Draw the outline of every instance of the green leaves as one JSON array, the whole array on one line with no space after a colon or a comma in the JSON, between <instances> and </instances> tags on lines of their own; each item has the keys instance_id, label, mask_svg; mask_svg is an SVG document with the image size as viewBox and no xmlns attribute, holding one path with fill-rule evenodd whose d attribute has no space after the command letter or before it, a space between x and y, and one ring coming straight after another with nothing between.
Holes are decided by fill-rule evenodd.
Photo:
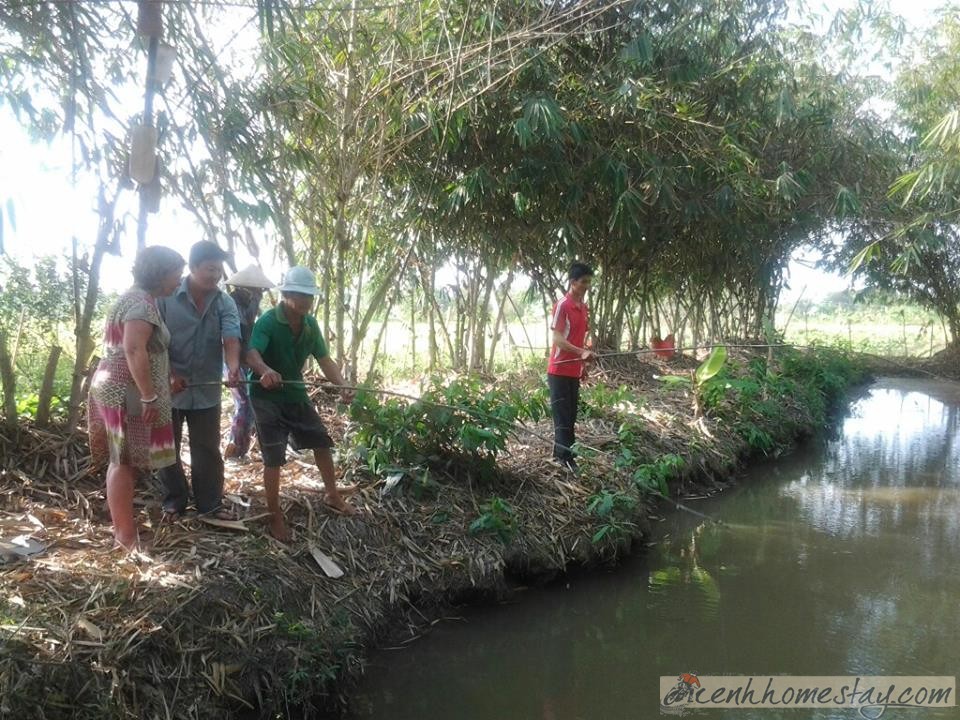
<instances>
[{"instance_id":1,"label":"green leaves","mask_svg":"<svg viewBox=\"0 0 960 720\"><path fill-rule=\"evenodd\" d=\"M797 201L804 194L804 186L799 182L796 174L787 168L785 163L781 165L781 172L774 181L774 186L777 197L789 203Z\"/></svg>"},{"instance_id":2,"label":"green leaves","mask_svg":"<svg viewBox=\"0 0 960 720\"><path fill-rule=\"evenodd\" d=\"M940 120L924 137L921 144L926 148L936 148L945 152L957 152L960 148L960 109L952 109L943 116Z\"/></svg>"},{"instance_id":3,"label":"green leaves","mask_svg":"<svg viewBox=\"0 0 960 720\"><path fill-rule=\"evenodd\" d=\"M450 382L435 378L419 402L411 402L397 398L382 399L370 390L359 391L350 409L351 418L356 424L348 438L354 453L374 474L419 467L449 468L449 463L457 463L465 470L486 479L492 478L496 470L496 458L504 449L517 418L543 417L545 404L542 393L534 392L524 399L518 391L510 393L486 388L475 378L463 377Z\"/></svg>"},{"instance_id":4,"label":"green leaves","mask_svg":"<svg viewBox=\"0 0 960 720\"><path fill-rule=\"evenodd\" d=\"M619 491L613 491L604 490L592 496L588 504L587 511L601 519L605 519L617 512L629 512L636 506L637 500L636 498Z\"/></svg>"},{"instance_id":5,"label":"green leaves","mask_svg":"<svg viewBox=\"0 0 960 720\"><path fill-rule=\"evenodd\" d=\"M795 118L795 108L793 98L789 90L784 86L778 94L776 106L776 125L780 126Z\"/></svg>"},{"instance_id":6,"label":"green leaves","mask_svg":"<svg viewBox=\"0 0 960 720\"><path fill-rule=\"evenodd\" d=\"M653 60L653 48L650 36L647 32L642 32L632 39L624 45L620 52L619 57L621 61L630 66L641 68L645 66Z\"/></svg>"},{"instance_id":7,"label":"green leaves","mask_svg":"<svg viewBox=\"0 0 960 720\"><path fill-rule=\"evenodd\" d=\"M675 475L684 465L683 459L675 454L669 453L661 456L652 463L639 464L633 472L633 480L639 489L645 491L654 491L662 495L667 495L669 491L668 480Z\"/></svg>"},{"instance_id":8,"label":"green leaves","mask_svg":"<svg viewBox=\"0 0 960 720\"><path fill-rule=\"evenodd\" d=\"M723 367L727 359L727 349L723 346L718 346L713 348L708 358L696 369L695 374L696 381L698 386L703 384L715 376Z\"/></svg>"},{"instance_id":9,"label":"green leaves","mask_svg":"<svg viewBox=\"0 0 960 720\"><path fill-rule=\"evenodd\" d=\"M494 496L488 501L480 506L480 515L469 525L469 533L474 534L482 534L486 533L493 534L505 545L511 542L516 532L517 528L514 508L507 501L499 497Z\"/></svg>"},{"instance_id":10,"label":"green leaves","mask_svg":"<svg viewBox=\"0 0 960 720\"><path fill-rule=\"evenodd\" d=\"M840 218L853 218L861 215L862 207L859 198L855 190L849 187L841 185L838 189L834 206L834 212Z\"/></svg>"},{"instance_id":11,"label":"green leaves","mask_svg":"<svg viewBox=\"0 0 960 720\"><path fill-rule=\"evenodd\" d=\"M524 149L541 142L557 140L566 126L566 122L563 112L554 99L546 95L535 95L525 99L522 105L522 116L514 121L513 130L521 148Z\"/></svg>"}]
</instances>

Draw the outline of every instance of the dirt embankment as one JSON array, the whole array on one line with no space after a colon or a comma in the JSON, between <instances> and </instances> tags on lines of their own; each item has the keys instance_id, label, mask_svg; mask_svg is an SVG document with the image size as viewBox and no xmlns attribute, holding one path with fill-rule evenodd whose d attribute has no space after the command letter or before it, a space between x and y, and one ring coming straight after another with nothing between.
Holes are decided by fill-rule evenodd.
<instances>
[{"instance_id":1,"label":"dirt embankment","mask_svg":"<svg viewBox=\"0 0 960 720\"><path fill-rule=\"evenodd\" d=\"M26 560L9 551L0 568L0 716L40 718L188 718L273 717L277 714L317 715L339 708L361 666L365 647L418 632L446 603L500 596L514 578L545 578L575 566L614 561L645 535L648 516L658 510L651 498L601 515L592 499L638 495L633 477L616 466L623 443L620 421L626 413L640 430L630 438L632 451L649 459L655 474L657 459L677 455L668 480L673 497L718 491L751 450L743 429L728 420L695 416L690 390L665 388L653 375L695 367L693 360L677 360L668 368L631 359L606 364L597 381L613 386L628 385L638 403L622 403L579 423L579 439L596 451L577 478L548 462L549 420L518 433L500 458L498 480L482 484L466 476L405 480L385 495L385 480L347 469L362 488L354 500L363 511L356 519L335 515L324 506L318 472L304 459L290 461L283 473L282 498L296 538L286 546L266 535L258 456L246 465L228 465L227 495L240 515L240 523L214 526L190 517L175 525L160 525L155 492L144 486L139 494L146 557L127 558L113 551L101 476L88 468L85 440L24 426L0 439L0 539L45 549ZM817 427L809 412L795 397L781 396L777 427L755 426L781 448ZM343 432L343 421L331 405L324 410L335 435ZM470 525L486 512L488 532L471 532Z\"/></svg>"}]
</instances>

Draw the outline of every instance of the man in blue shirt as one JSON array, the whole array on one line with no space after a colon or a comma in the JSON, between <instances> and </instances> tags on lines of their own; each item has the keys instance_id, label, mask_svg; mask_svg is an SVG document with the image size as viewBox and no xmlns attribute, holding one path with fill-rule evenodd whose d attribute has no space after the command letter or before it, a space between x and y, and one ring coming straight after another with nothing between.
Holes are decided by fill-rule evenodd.
<instances>
[{"instance_id":1,"label":"man in blue shirt","mask_svg":"<svg viewBox=\"0 0 960 720\"><path fill-rule=\"evenodd\" d=\"M189 273L173 296L158 299L158 306L171 335L169 351L173 379L172 388L173 421L177 462L159 472L165 488L164 511L172 518L185 512L190 495L183 466L179 458L183 421L188 425L191 462L191 483L196 509L202 514L226 515L222 511L224 468L220 447L221 380L223 364L227 365L229 382L236 383L240 378L240 324L238 310L232 298L217 287L223 276L223 262L229 255L213 242L201 241L192 246L189 261Z\"/></svg>"}]
</instances>

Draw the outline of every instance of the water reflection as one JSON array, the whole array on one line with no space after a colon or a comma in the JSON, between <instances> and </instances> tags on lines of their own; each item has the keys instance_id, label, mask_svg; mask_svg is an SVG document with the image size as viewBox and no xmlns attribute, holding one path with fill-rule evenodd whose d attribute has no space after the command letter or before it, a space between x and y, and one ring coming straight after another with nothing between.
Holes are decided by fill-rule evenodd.
<instances>
[{"instance_id":1,"label":"water reflection","mask_svg":"<svg viewBox=\"0 0 960 720\"><path fill-rule=\"evenodd\" d=\"M960 590L960 501L956 436L960 389L953 384L897 380L878 383L853 407L836 440L809 447L790 458L754 469L738 488L697 508L722 518L724 526L705 525L679 515L664 523L662 539L647 556L609 574L592 575L563 586L529 592L517 605L469 611L466 623L440 625L429 637L402 651L376 653L355 706L356 718L542 718L559 720L649 717L657 712L657 678L678 673L832 675L863 674L954 675L960 660L953 619ZM788 718L851 718L850 712L782 711ZM711 712L711 717L751 719L781 716L769 711ZM897 711L896 718L955 717L948 711Z\"/></svg>"}]
</instances>

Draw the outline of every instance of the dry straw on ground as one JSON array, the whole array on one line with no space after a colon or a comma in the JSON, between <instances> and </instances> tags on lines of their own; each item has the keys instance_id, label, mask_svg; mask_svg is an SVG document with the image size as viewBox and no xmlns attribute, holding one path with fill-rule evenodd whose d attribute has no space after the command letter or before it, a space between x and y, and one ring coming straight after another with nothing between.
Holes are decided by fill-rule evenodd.
<instances>
[{"instance_id":1,"label":"dry straw on ground","mask_svg":"<svg viewBox=\"0 0 960 720\"><path fill-rule=\"evenodd\" d=\"M281 497L296 537L283 546L266 535L259 462L228 465L227 493L240 522L216 525L193 518L162 526L154 489L144 484L138 492L145 554L128 557L114 550L104 500L102 474L89 469L84 436L66 437L22 425L15 434L0 435L0 538L39 541L41 554L0 557L0 680L0 716L39 718L217 718L315 714L338 706L347 681L361 670L364 646L415 636L446 602L500 594L512 575L550 575L571 566L610 559L630 545L630 537L599 545L590 541L598 520L587 512L588 498L600 489L625 490L630 481L614 470L608 455L599 455L580 479L551 464L543 438L553 434L548 421L516 435L500 462L500 478L490 486L460 476L416 489L409 477L387 495L383 482L348 468L347 474L362 487L353 500L363 512L356 518L341 517L325 507L318 473L305 456L286 465ZM735 462L743 444L721 425L692 417L691 401L682 390L665 392L652 377L664 367L622 357L601 369L600 378L613 384L627 382L643 395L644 448L652 458L669 451L688 458L687 480L723 476ZM506 499L516 511L517 531L512 543L467 532L482 503L494 494ZM616 449L616 414L581 424L580 440L602 450ZM638 506L632 519L634 538L640 537L650 508ZM324 411L335 435L342 432L342 422L330 406ZM696 436L698 451L691 456L690 440Z\"/></svg>"}]
</instances>

